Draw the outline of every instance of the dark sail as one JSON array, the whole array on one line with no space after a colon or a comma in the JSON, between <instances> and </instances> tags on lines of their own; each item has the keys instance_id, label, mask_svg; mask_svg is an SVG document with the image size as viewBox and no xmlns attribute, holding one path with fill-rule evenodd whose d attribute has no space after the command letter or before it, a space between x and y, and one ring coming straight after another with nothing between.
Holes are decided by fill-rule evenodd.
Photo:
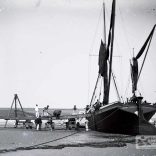
<instances>
[{"instance_id":1,"label":"dark sail","mask_svg":"<svg viewBox=\"0 0 156 156\"><path fill-rule=\"evenodd\" d=\"M137 91L137 86L138 72L138 62L136 58L134 56L132 59L131 67L131 71L132 85L132 93L135 93L136 89Z\"/></svg>"},{"instance_id":2,"label":"dark sail","mask_svg":"<svg viewBox=\"0 0 156 156\"><path fill-rule=\"evenodd\" d=\"M103 103L107 103L108 101L108 62L109 54L108 52L110 51L106 51L106 47L104 43L103 43L101 39L101 44L99 52L99 63L98 61L99 67L99 73L104 79L104 98Z\"/></svg>"},{"instance_id":3,"label":"dark sail","mask_svg":"<svg viewBox=\"0 0 156 156\"><path fill-rule=\"evenodd\" d=\"M102 40L101 39L101 43L99 53L99 59L98 63L99 67L99 73L102 75L100 76L106 77L107 75L107 62L109 55L110 54L106 51L106 47Z\"/></svg>"},{"instance_id":4,"label":"dark sail","mask_svg":"<svg viewBox=\"0 0 156 156\"><path fill-rule=\"evenodd\" d=\"M148 45L149 45L153 35L154 31L156 25L155 24L152 30L149 35L144 44L138 53L137 56L132 58L131 69L132 86L132 93L136 94L135 93L135 92L137 89L138 75L138 60L141 56L145 50L147 46ZM147 52L146 53L147 55ZM144 59L145 61L145 58ZM140 76L140 73L139 74Z\"/></svg>"}]
</instances>

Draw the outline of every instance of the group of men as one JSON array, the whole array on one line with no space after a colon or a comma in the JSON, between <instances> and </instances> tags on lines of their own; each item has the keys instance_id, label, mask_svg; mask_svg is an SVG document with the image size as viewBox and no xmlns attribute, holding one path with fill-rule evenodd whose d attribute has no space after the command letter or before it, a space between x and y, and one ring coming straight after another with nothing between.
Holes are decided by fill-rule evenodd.
<instances>
[{"instance_id":1,"label":"group of men","mask_svg":"<svg viewBox=\"0 0 156 156\"><path fill-rule=\"evenodd\" d=\"M35 110L36 114L36 117L35 121L36 127L37 130L41 130L42 121L41 116L39 112L38 104L36 104ZM45 125L45 127L50 127L51 130L51 132L54 127L52 119L52 117L50 117L48 121ZM49 115L48 111L49 105L46 106L48 107L44 107L42 116L48 116ZM85 122L85 126L87 132L88 130L88 121L86 118ZM77 127L79 127L79 121L78 123L76 122Z\"/></svg>"},{"instance_id":2,"label":"group of men","mask_svg":"<svg viewBox=\"0 0 156 156\"><path fill-rule=\"evenodd\" d=\"M42 116L48 116L49 114L48 113L49 105L47 105L47 106L43 108L43 111ZM36 118L38 118L40 115L38 105L37 103L35 109L36 114Z\"/></svg>"},{"instance_id":3,"label":"group of men","mask_svg":"<svg viewBox=\"0 0 156 156\"><path fill-rule=\"evenodd\" d=\"M41 130L42 121L41 116L39 112L38 104L36 104L35 110L36 114L35 125L36 123L36 128L37 130ZM48 111L49 105L46 106L48 107L44 107L43 112L42 116L43 115L44 116L48 116ZM47 122L47 124L51 124L52 125L51 122L52 124L52 118L48 120L50 121ZM51 127L52 127L53 126L51 126ZM52 131L52 128L51 129Z\"/></svg>"}]
</instances>

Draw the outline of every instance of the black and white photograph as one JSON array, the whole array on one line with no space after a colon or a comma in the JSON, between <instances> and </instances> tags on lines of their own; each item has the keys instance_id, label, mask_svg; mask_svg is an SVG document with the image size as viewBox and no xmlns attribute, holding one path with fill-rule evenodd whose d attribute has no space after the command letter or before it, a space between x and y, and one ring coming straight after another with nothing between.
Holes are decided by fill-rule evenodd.
<instances>
[{"instance_id":1,"label":"black and white photograph","mask_svg":"<svg viewBox=\"0 0 156 156\"><path fill-rule=\"evenodd\" d=\"M156 47L156 0L0 0L0 156L7 156L88 156L156 156Z\"/></svg>"}]
</instances>

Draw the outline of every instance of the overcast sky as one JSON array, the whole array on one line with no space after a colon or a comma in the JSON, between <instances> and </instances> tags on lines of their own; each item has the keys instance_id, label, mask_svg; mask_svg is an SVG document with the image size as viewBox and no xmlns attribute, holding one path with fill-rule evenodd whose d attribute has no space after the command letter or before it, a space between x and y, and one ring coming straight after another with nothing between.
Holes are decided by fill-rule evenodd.
<instances>
[{"instance_id":1,"label":"overcast sky","mask_svg":"<svg viewBox=\"0 0 156 156\"><path fill-rule=\"evenodd\" d=\"M34 107L36 103L41 107L48 105L52 108L73 108L74 104L79 108L84 108L86 104L90 101L91 97L98 73L98 56L88 56L91 54L98 55L100 45L100 41L103 36L102 5L103 0L0 0L0 107L10 107L15 93L19 95L23 107ZM121 96L129 96L131 91L125 92L130 74L129 60L132 56L134 47L134 54L138 52L149 34L153 26L156 22L156 0L117 0L116 5L116 17L115 32L114 55L119 57L113 57L113 70L115 74ZM138 88L147 101L156 102L156 75L155 71L156 61L156 34L155 32L148 55ZM106 25L108 33L111 4L111 0L105 0L106 6ZM111 99L112 101L116 99L116 95L112 92Z\"/></svg>"}]
</instances>

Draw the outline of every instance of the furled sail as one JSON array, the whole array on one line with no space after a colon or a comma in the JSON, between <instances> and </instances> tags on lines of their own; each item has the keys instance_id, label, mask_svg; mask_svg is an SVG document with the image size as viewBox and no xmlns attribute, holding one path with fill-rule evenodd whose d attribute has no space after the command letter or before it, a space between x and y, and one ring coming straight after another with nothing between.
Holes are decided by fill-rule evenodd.
<instances>
[{"instance_id":1,"label":"furled sail","mask_svg":"<svg viewBox=\"0 0 156 156\"><path fill-rule=\"evenodd\" d=\"M106 51L106 46L101 39L101 44L99 52L99 62L98 60L99 68L99 73L104 79L104 98L103 103L104 103L108 102L108 98L107 100L108 94L108 65L109 51Z\"/></svg>"},{"instance_id":2,"label":"furled sail","mask_svg":"<svg viewBox=\"0 0 156 156\"><path fill-rule=\"evenodd\" d=\"M137 89L138 75L141 75L139 74L138 73L138 60L141 56L145 50L147 46L148 45L150 44L154 31L156 25L155 24L152 30L149 35L144 44L138 53L137 56L132 58L131 69L132 86L132 93L135 94L135 92ZM147 52L146 53L147 55Z\"/></svg>"},{"instance_id":3,"label":"furled sail","mask_svg":"<svg viewBox=\"0 0 156 156\"><path fill-rule=\"evenodd\" d=\"M138 72L138 62L136 58L134 56L132 59L131 67L131 71L132 85L132 93L135 93L136 89L137 91L137 86Z\"/></svg>"},{"instance_id":4,"label":"furled sail","mask_svg":"<svg viewBox=\"0 0 156 156\"><path fill-rule=\"evenodd\" d=\"M106 46L101 39L101 43L99 53L99 59L98 63L99 67L99 74L100 72L101 76L106 77L107 75L107 62L109 55L109 54L106 50Z\"/></svg>"}]
</instances>

